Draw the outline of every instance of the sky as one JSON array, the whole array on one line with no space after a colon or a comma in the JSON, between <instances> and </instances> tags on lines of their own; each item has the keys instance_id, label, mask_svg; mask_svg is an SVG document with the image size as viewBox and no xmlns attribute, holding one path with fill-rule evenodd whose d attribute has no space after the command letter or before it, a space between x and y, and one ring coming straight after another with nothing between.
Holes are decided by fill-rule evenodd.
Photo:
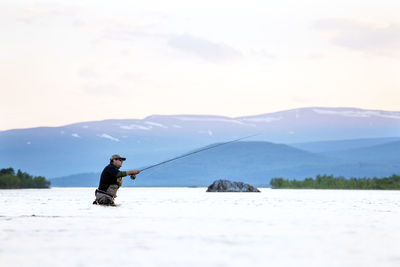
<instances>
[{"instance_id":1,"label":"sky","mask_svg":"<svg viewBox=\"0 0 400 267\"><path fill-rule=\"evenodd\" d=\"M396 111L400 111L400 0L311 0L181 1L176 0L160 1L53 0L49 1L2 0L0 4L0 79L1 103L0 130L46 126L59 126L77 122L110 119L140 119L151 115L202 114L235 117L261 114L303 107L350 107Z\"/></svg>"}]
</instances>

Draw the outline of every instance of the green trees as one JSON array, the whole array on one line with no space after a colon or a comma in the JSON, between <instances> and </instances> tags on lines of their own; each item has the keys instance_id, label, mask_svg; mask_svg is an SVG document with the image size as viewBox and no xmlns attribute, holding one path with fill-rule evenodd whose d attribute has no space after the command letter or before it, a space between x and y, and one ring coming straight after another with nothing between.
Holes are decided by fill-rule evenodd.
<instances>
[{"instance_id":1,"label":"green trees","mask_svg":"<svg viewBox=\"0 0 400 267\"><path fill-rule=\"evenodd\" d=\"M5 169L0 169L0 188L3 189L29 188L49 188L51 182L47 180L41 176L34 177L25 172L18 170L16 175L13 168L9 168Z\"/></svg>"},{"instance_id":2,"label":"green trees","mask_svg":"<svg viewBox=\"0 0 400 267\"><path fill-rule=\"evenodd\" d=\"M292 180L280 178L275 178L271 179L270 184L273 189L281 188L292 189L385 189L400 190L400 176L395 174L389 177L379 178L353 178L347 179L343 177L335 177L332 175L317 175L315 179L311 178L306 178L302 181Z\"/></svg>"}]
</instances>

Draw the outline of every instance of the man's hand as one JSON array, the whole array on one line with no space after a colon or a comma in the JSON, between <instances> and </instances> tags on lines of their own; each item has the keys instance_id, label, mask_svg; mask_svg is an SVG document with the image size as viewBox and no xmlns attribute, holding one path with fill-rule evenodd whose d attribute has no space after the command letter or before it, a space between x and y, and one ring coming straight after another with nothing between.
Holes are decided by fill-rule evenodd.
<instances>
[{"instance_id":1,"label":"man's hand","mask_svg":"<svg viewBox=\"0 0 400 267\"><path fill-rule=\"evenodd\" d=\"M140 170L130 170L132 171L127 171L127 174L131 176L130 177L133 181L136 177L136 175L140 173Z\"/></svg>"},{"instance_id":2,"label":"man's hand","mask_svg":"<svg viewBox=\"0 0 400 267\"><path fill-rule=\"evenodd\" d=\"M132 170L125 172L129 175L133 175L131 174L136 175L138 174L142 171L139 170Z\"/></svg>"}]
</instances>

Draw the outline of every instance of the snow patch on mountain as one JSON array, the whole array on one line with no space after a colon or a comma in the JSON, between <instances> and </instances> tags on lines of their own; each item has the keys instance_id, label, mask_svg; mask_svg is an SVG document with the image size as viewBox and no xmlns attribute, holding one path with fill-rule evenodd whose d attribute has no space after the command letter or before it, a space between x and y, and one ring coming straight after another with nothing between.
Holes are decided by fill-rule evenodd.
<instances>
[{"instance_id":1,"label":"snow patch on mountain","mask_svg":"<svg viewBox=\"0 0 400 267\"><path fill-rule=\"evenodd\" d=\"M151 127L141 126L143 125L129 124L131 125L126 125L120 126L121 129L130 130L136 130L134 129L143 130L149 130L153 127L149 126Z\"/></svg>"},{"instance_id":2,"label":"snow patch on mountain","mask_svg":"<svg viewBox=\"0 0 400 267\"><path fill-rule=\"evenodd\" d=\"M168 127L162 124L153 122L146 121L146 122L144 123L149 125L158 127L163 128L168 128Z\"/></svg>"},{"instance_id":3,"label":"snow patch on mountain","mask_svg":"<svg viewBox=\"0 0 400 267\"><path fill-rule=\"evenodd\" d=\"M398 112L383 112L379 111L363 110L337 110L317 109L313 109L314 112L319 114L328 115L338 115L348 117L353 117L368 118L374 116L385 118L398 119L400 119L400 113Z\"/></svg>"},{"instance_id":4,"label":"snow patch on mountain","mask_svg":"<svg viewBox=\"0 0 400 267\"><path fill-rule=\"evenodd\" d=\"M203 134L210 135L208 136L213 136L213 132L212 131L208 129L207 131L198 131L198 133Z\"/></svg>"},{"instance_id":5,"label":"snow patch on mountain","mask_svg":"<svg viewBox=\"0 0 400 267\"><path fill-rule=\"evenodd\" d=\"M118 142L121 141L117 138L111 136L107 134L104 133L100 135L97 135L102 138L108 139L112 141Z\"/></svg>"},{"instance_id":6,"label":"snow patch on mountain","mask_svg":"<svg viewBox=\"0 0 400 267\"><path fill-rule=\"evenodd\" d=\"M181 116L183 117L176 117L176 119L183 121L193 121L212 122L223 122L232 123L236 124L245 125L245 123L241 121L227 118L222 118L204 117L192 117L186 116L188 117Z\"/></svg>"},{"instance_id":7,"label":"snow patch on mountain","mask_svg":"<svg viewBox=\"0 0 400 267\"><path fill-rule=\"evenodd\" d=\"M282 120L282 117L256 117L254 118L248 118L244 119L245 121L254 122L261 122L268 123L276 121L278 121Z\"/></svg>"}]
</instances>

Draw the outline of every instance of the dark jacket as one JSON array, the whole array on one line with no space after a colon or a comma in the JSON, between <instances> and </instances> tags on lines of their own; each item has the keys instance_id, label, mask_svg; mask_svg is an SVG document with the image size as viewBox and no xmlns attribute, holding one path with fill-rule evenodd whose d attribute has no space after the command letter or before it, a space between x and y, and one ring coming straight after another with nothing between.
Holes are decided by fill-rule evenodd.
<instances>
[{"instance_id":1,"label":"dark jacket","mask_svg":"<svg viewBox=\"0 0 400 267\"><path fill-rule=\"evenodd\" d=\"M117 184L117 174L120 172L118 168L112 164L110 164L106 166L102 172L98 189L103 191L107 191L108 187L113 184Z\"/></svg>"}]
</instances>

